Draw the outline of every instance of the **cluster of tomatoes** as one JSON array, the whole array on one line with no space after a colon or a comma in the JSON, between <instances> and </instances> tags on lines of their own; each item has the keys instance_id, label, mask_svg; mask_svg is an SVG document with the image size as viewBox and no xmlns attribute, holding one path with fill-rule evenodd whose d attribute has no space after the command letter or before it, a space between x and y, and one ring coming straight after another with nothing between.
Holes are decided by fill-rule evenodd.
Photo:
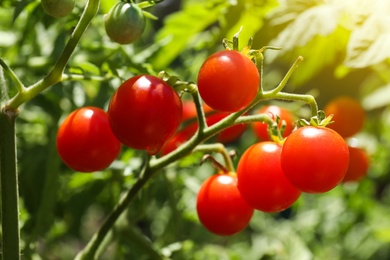
<instances>
[{"instance_id":1,"label":"cluster of tomatoes","mask_svg":"<svg viewBox=\"0 0 390 260\"><path fill-rule=\"evenodd\" d=\"M253 122L252 127L254 133L260 141L247 148L240 158L238 163L236 172L221 172L206 179L200 188L197 199L197 210L200 221L209 231L218 235L232 235L244 229L249 223L254 211L257 210L268 213L277 213L289 208L300 196L302 192L314 194L328 192L342 182L358 182L368 173L369 159L364 149L347 145L347 139L360 131L364 122L364 111L357 101L349 97L340 97L333 100L324 108L326 112L332 114L336 123L326 126L304 126L293 131L294 115L286 109L276 106L264 106L254 113L268 113L274 118L278 117L286 123L282 142L271 141L267 123Z\"/></svg>"},{"instance_id":2,"label":"cluster of tomatoes","mask_svg":"<svg viewBox=\"0 0 390 260\"><path fill-rule=\"evenodd\" d=\"M275 106L266 106L255 112L262 114L266 113L277 123L284 123L283 132L276 138L271 138L268 124L261 122L251 123L255 134L261 141L250 146L240 157L236 172L221 172L206 179L199 191L197 198L197 210L200 221L210 232L220 235L232 235L244 229L248 224L255 210L271 213L280 212L290 207L300 196L302 192L311 193L321 193L329 191L343 181L356 181L364 176L368 167L368 158L362 149L349 147L345 139L360 131L364 118L364 111L357 102L345 97L331 102L325 109L326 114L334 114L334 123L327 127L319 125L307 125L293 130L294 116L288 110ZM57 138L57 150L63 161L72 169L83 172L89 172L101 170L109 166L119 155L122 144L133 149L145 150L151 155L166 155L190 139L198 129L197 112L193 101L182 101L176 90L161 78L150 75L137 75L122 83L112 96L107 111L94 107L84 107L73 112L65 119L59 128ZM247 108L256 97L260 83L260 74L254 62L246 54L233 50L225 50L215 53L207 58L200 69L197 82L200 96L204 102L205 121L209 127L232 113ZM225 129L217 135L217 141L224 143L234 141L246 130L247 125L239 124Z\"/></svg>"}]
</instances>

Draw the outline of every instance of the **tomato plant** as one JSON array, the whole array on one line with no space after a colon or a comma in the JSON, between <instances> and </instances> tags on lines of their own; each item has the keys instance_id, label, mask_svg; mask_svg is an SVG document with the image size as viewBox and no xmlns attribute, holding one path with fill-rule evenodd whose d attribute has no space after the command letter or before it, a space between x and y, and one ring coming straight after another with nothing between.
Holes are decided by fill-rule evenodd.
<instances>
[{"instance_id":1,"label":"tomato plant","mask_svg":"<svg viewBox=\"0 0 390 260\"><path fill-rule=\"evenodd\" d=\"M299 189L308 193L322 193L331 190L341 182L345 175L348 167L349 159L348 147L345 141L338 133L331 129L326 127L304 126L291 133L286 139L281 152L281 164L283 171L290 182Z\"/></svg>"},{"instance_id":2,"label":"tomato plant","mask_svg":"<svg viewBox=\"0 0 390 260\"><path fill-rule=\"evenodd\" d=\"M239 52L234 50L225 50L214 53L205 60L200 69L198 75L198 86L200 95L207 105L216 110L228 112L235 112L247 106L254 98L259 90L260 76L256 66L250 59Z\"/></svg>"},{"instance_id":3,"label":"tomato plant","mask_svg":"<svg viewBox=\"0 0 390 260\"><path fill-rule=\"evenodd\" d=\"M122 143L129 147L144 150L151 154L157 154L165 143L177 130L180 125L182 114L182 103L180 98L175 90L165 82L159 78L149 75L139 75L126 80L116 91L112 97L109 105L108 112L109 121L113 132Z\"/></svg>"},{"instance_id":4,"label":"tomato plant","mask_svg":"<svg viewBox=\"0 0 390 260\"><path fill-rule=\"evenodd\" d=\"M218 235L225 236L232 235L241 231L246 228L253 214L254 209L244 200L237 187L237 177L235 173L228 173L230 174L220 173L212 176L205 180L198 191L196 208L200 222L211 232Z\"/></svg>"},{"instance_id":5,"label":"tomato plant","mask_svg":"<svg viewBox=\"0 0 390 260\"><path fill-rule=\"evenodd\" d=\"M121 148L121 144L111 131L109 124L107 115L105 111L96 107L84 107L76 110L66 117L59 127L56 140L58 153L66 165L75 170L82 172L91 172L105 169L116 159L120 152Z\"/></svg>"},{"instance_id":6,"label":"tomato plant","mask_svg":"<svg viewBox=\"0 0 390 260\"><path fill-rule=\"evenodd\" d=\"M367 174L367 173L369 166L369 158L365 150L361 148L349 146L349 152L350 158L349 162L348 169L345 176L342 181L343 182L356 182L362 180Z\"/></svg>"},{"instance_id":7,"label":"tomato plant","mask_svg":"<svg viewBox=\"0 0 390 260\"><path fill-rule=\"evenodd\" d=\"M327 126L337 132L344 138L350 137L359 132L362 128L364 124L365 118L365 112L360 103L355 99L351 97L345 96L340 96L330 101L325 107L324 110L327 115L333 114L333 123Z\"/></svg>"},{"instance_id":8,"label":"tomato plant","mask_svg":"<svg viewBox=\"0 0 390 260\"><path fill-rule=\"evenodd\" d=\"M44 10L47 14L56 18L64 17L70 14L74 8L75 4L74 0L41 0L41 5Z\"/></svg>"},{"instance_id":9,"label":"tomato plant","mask_svg":"<svg viewBox=\"0 0 390 260\"><path fill-rule=\"evenodd\" d=\"M270 115L273 120L276 120L276 116L280 118L280 122L278 125L279 129L282 125L284 120L285 124L285 128L283 133L283 137L287 137L292 131L293 129L294 115L288 110L282 107L281 107L274 105L268 105L270 106L265 106L257 110L255 113L259 114L264 113L266 113ZM253 123L252 124L252 128L254 133L259 140L268 141L270 140L269 135L268 128L268 124L261 122L255 122Z\"/></svg>"},{"instance_id":10,"label":"tomato plant","mask_svg":"<svg viewBox=\"0 0 390 260\"><path fill-rule=\"evenodd\" d=\"M286 209L292 205L301 195L301 191L299 190L288 181L282 170L280 162L280 156L282 148L279 144L267 141L254 144L247 149L242 155L239 161L237 169L238 189L248 204L258 210L271 213L278 212Z\"/></svg>"},{"instance_id":11,"label":"tomato plant","mask_svg":"<svg viewBox=\"0 0 390 260\"><path fill-rule=\"evenodd\" d=\"M145 18L142 10L137 4L120 1L121 2L116 3L104 17L104 23L106 32L109 37L114 41L121 44L129 44L135 41L140 38L145 28Z\"/></svg>"}]
</instances>

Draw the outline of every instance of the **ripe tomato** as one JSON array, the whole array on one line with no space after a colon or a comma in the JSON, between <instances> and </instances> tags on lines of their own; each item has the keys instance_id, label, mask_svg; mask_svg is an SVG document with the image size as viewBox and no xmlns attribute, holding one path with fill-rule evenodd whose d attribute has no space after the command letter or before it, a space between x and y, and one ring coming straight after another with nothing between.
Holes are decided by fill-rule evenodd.
<instances>
[{"instance_id":1,"label":"ripe tomato","mask_svg":"<svg viewBox=\"0 0 390 260\"><path fill-rule=\"evenodd\" d=\"M237 188L237 176L233 173L228 174L217 174L210 177L204 181L198 193L196 206L199 219L203 226L211 232L218 235L225 236L232 235L241 231L246 228L253 214L254 210L243 198Z\"/></svg>"},{"instance_id":2,"label":"ripe tomato","mask_svg":"<svg viewBox=\"0 0 390 260\"><path fill-rule=\"evenodd\" d=\"M129 44L135 41L140 38L145 28L146 23L144 15L142 9L136 4L128 3L121 1L116 3L104 17L104 23L106 32L110 39L114 41L121 44Z\"/></svg>"},{"instance_id":3,"label":"ripe tomato","mask_svg":"<svg viewBox=\"0 0 390 260\"><path fill-rule=\"evenodd\" d=\"M357 182L363 179L367 174L368 169L369 165L369 159L364 149L349 146L349 151L350 159L348 169L344 178L341 182Z\"/></svg>"},{"instance_id":4,"label":"ripe tomato","mask_svg":"<svg viewBox=\"0 0 390 260\"><path fill-rule=\"evenodd\" d=\"M270 114L271 118L275 120L277 116L282 120L284 120L286 124L286 127L283 134L283 137L286 137L292 132L293 128L294 117L292 113L286 109L278 106L272 105L268 106L265 106L259 109L256 113L259 114L265 113ZM252 125L253 131L256 136L259 140L265 141L269 141L270 140L268 132L268 124L260 122L254 122ZM282 123L281 121L278 126L281 127Z\"/></svg>"},{"instance_id":5,"label":"ripe tomato","mask_svg":"<svg viewBox=\"0 0 390 260\"><path fill-rule=\"evenodd\" d=\"M280 156L282 147L276 143L267 141L254 144L247 149L241 157L239 161L237 170L238 188L241 194L248 203L248 204L258 210L271 213L279 212L288 208L300 197L301 191L291 184L287 179L282 170L280 162Z\"/></svg>"},{"instance_id":6,"label":"ripe tomato","mask_svg":"<svg viewBox=\"0 0 390 260\"><path fill-rule=\"evenodd\" d=\"M290 182L299 189L304 192L311 193L321 193L329 191L339 184L344 177L348 168L349 158L348 146L342 137L335 131L326 127L305 126L298 129L290 134L286 139L283 146L281 154L281 164L283 171Z\"/></svg>"},{"instance_id":7,"label":"ripe tomato","mask_svg":"<svg viewBox=\"0 0 390 260\"><path fill-rule=\"evenodd\" d=\"M260 83L260 75L255 65L252 60L237 51L231 50L224 50L215 53L208 57L201 67L198 76L198 86L200 95L207 105L216 110L228 112L235 112L247 106L255 97L258 91Z\"/></svg>"},{"instance_id":8,"label":"ripe tomato","mask_svg":"<svg viewBox=\"0 0 390 260\"><path fill-rule=\"evenodd\" d=\"M350 97L345 96L341 96L336 98L331 101L325 106L324 111L328 115L333 114L333 119L334 123L328 125L328 127L338 132L341 136L345 138L350 137L357 133L362 129L365 119L365 114L364 110L361 105L358 101Z\"/></svg>"},{"instance_id":9,"label":"ripe tomato","mask_svg":"<svg viewBox=\"0 0 390 260\"><path fill-rule=\"evenodd\" d=\"M140 75L131 78L124 82L116 91L111 99L108 110L108 118L113 132L120 141L127 146L136 149L146 150L149 154L153 155L158 153L164 144L179 128L182 116L182 104L180 98L175 90L160 78L149 75Z\"/></svg>"},{"instance_id":10,"label":"ripe tomato","mask_svg":"<svg viewBox=\"0 0 390 260\"><path fill-rule=\"evenodd\" d=\"M64 17L65 16L69 15L72 11L75 5L75 4L74 0L41 0L41 5L44 10L47 14L56 18Z\"/></svg>"},{"instance_id":11,"label":"ripe tomato","mask_svg":"<svg viewBox=\"0 0 390 260\"><path fill-rule=\"evenodd\" d=\"M56 142L57 150L61 158L67 166L77 171L84 172L91 172L101 170L109 166L115 159L119 155L121 147L119 140L115 137L110 128L107 115L105 111L96 107L85 107L76 110L66 117L60 126L57 135Z\"/></svg>"}]
</instances>

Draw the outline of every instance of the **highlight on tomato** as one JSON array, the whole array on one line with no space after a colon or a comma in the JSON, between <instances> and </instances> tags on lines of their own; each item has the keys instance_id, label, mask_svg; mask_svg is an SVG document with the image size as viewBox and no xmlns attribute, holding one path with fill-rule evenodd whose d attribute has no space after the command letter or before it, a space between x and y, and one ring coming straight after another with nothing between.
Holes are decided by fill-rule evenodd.
<instances>
[{"instance_id":1,"label":"highlight on tomato","mask_svg":"<svg viewBox=\"0 0 390 260\"><path fill-rule=\"evenodd\" d=\"M354 135L360 131L363 127L365 120L365 112L359 101L351 97L347 96L339 96L332 100L325 106L324 111L327 115L334 114L332 119L333 123L327 126L337 132L344 138L350 137Z\"/></svg>"},{"instance_id":2,"label":"highlight on tomato","mask_svg":"<svg viewBox=\"0 0 390 260\"><path fill-rule=\"evenodd\" d=\"M233 235L245 229L249 223L254 211L253 207L249 206L247 202L243 198L237 187L237 177L235 173L218 173L205 180L201 186L197 196L196 210L200 221L205 228L212 233L222 236L226 236Z\"/></svg>"},{"instance_id":3,"label":"highlight on tomato","mask_svg":"<svg viewBox=\"0 0 390 260\"><path fill-rule=\"evenodd\" d=\"M120 152L121 148L121 142L115 137L110 128L107 115L105 111L96 107L83 107L74 111L66 117L59 127L56 139L56 145L58 153L60 157L66 165L76 171L85 172L90 172L102 170L106 168L116 159Z\"/></svg>"},{"instance_id":4,"label":"highlight on tomato","mask_svg":"<svg viewBox=\"0 0 390 260\"><path fill-rule=\"evenodd\" d=\"M282 211L290 207L301 195L301 191L291 184L286 177L281 167L280 158L282 146L274 142L267 141L257 143L249 147L243 154L239 160L237 170L238 188L241 194L248 203L250 205L256 209L264 212L273 213Z\"/></svg>"},{"instance_id":5,"label":"highlight on tomato","mask_svg":"<svg viewBox=\"0 0 390 260\"><path fill-rule=\"evenodd\" d=\"M131 148L142 150L146 150L149 154L154 155L160 151L166 141L175 134L180 125L182 117L182 103L180 97L173 88L160 78L150 75L139 75L126 80L115 92L112 97L109 104L108 113L109 122L113 132L118 139L125 145Z\"/></svg>"},{"instance_id":6,"label":"highlight on tomato","mask_svg":"<svg viewBox=\"0 0 390 260\"><path fill-rule=\"evenodd\" d=\"M294 126L293 123L295 119L293 114L285 108L279 106L274 105L270 105L259 108L255 113L260 114L266 113L270 115L270 116L274 121L278 116L281 120L279 124L278 123L279 129L282 125L282 120L286 121L285 122L285 128L283 133L283 137L287 137L292 131ZM255 135L259 140L264 141L270 141L268 130L268 124L261 122L253 122L252 125L252 129Z\"/></svg>"},{"instance_id":7,"label":"highlight on tomato","mask_svg":"<svg viewBox=\"0 0 390 260\"><path fill-rule=\"evenodd\" d=\"M215 110L227 112L235 112L240 110L249 105L250 103L255 97L259 89L260 81L260 75L255 64L251 59L239 52L234 50L224 50L215 53L208 57L202 65L199 71L198 78L198 87L200 95L206 104Z\"/></svg>"},{"instance_id":8,"label":"highlight on tomato","mask_svg":"<svg viewBox=\"0 0 390 260\"><path fill-rule=\"evenodd\" d=\"M284 174L291 183L303 192L312 193L321 193L329 191L338 185L343 179L347 172L349 161L349 153L348 146L344 139L335 131L329 128L321 126L304 126L291 133L286 139L283 145L281 155L281 164Z\"/></svg>"},{"instance_id":9,"label":"highlight on tomato","mask_svg":"<svg viewBox=\"0 0 390 260\"><path fill-rule=\"evenodd\" d=\"M349 162L348 169L345 176L342 181L343 182L358 182L362 180L367 174L369 166L369 158L366 151L362 148L349 146L349 152L350 158Z\"/></svg>"}]
</instances>

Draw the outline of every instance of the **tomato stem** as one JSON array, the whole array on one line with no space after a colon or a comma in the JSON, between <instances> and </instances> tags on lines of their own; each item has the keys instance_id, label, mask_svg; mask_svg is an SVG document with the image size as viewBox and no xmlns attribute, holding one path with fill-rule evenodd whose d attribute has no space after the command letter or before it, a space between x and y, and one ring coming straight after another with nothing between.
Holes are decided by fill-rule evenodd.
<instances>
[{"instance_id":1,"label":"tomato stem","mask_svg":"<svg viewBox=\"0 0 390 260\"><path fill-rule=\"evenodd\" d=\"M0 58L0 65L3 69L6 74L10 77L14 84L18 92L25 92L26 88L25 87L18 77L10 67L6 64L4 60Z\"/></svg>"},{"instance_id":2,"label":"tomato stem","mask_svg":"<svg viewBox=\"0 0 390 260\"><path fill-rule=\"evenodd\" d=\"M11 109L17 109L19 106L35 97L37 95L51 86L59 82L63 79L63 72L72 54L89 24L98 11L100 0L89 0L86 5L84 10L69 40L64 49L53 68L47 76L35 83L28 87L24 89L19 86L18 93L13 97L6 103L5 107Z\"/></svg>"},{"instance_id":3,"label":"tomato stem","mask_svg":"<svg viewBox=\"0 0 390 260\"><path fill-rule=\"evenodd\" d=\"M271 94L275 94L279 92L284 88L288 81L291 76L299 65L303 60L303 57L301 56L299 56L295 61L279 84L276 88L270 91Z\"/></svg>"},{"instance_id":4,"label":"tomato stem","mask_svg":"<svg viewBox=\"0 0 390 260\"><path fill-rule=\"evenodd\" d=\"M2 210L1 215L2 223L2 259L20 259L20 236L19 225L18 176L17 167L15 122L18 114L17 110L2 110L0 114L0 164L1 186L1 206Z\"/></svg>"},{"instance_id":5,"label":"tomato stem","mask_svg":"<svg viewBox=\"0 0 390 260\"><path fill-rule=\"evenodd\" d=\"M217 162L214 157L212 157L209 155L203 158L202 161L208 159L212 161L213 165L215 165L217 169L217 170L222 171L226 173L231 172L235 172L231 156L230 155L225 146L221 143L215 143L213 144L205 144L196 146L193 150L193 152L211 153L214 152L221 154L223 158L224 162L224 166Z\"/></svg>"},{"instance_id":6,"label":"tomato stem","mask_svg":"<svg viewBox=\"0 0 390 260\"><path fill-rule=\"evenodd\" d=\"M96 76L87 75L77 74L63 74L62 77L61 81L80 81L82 80L104 82L102 81L107 81L113 78L112 76L104 76L106 77Z\"/></svg>"}]
</instances>

